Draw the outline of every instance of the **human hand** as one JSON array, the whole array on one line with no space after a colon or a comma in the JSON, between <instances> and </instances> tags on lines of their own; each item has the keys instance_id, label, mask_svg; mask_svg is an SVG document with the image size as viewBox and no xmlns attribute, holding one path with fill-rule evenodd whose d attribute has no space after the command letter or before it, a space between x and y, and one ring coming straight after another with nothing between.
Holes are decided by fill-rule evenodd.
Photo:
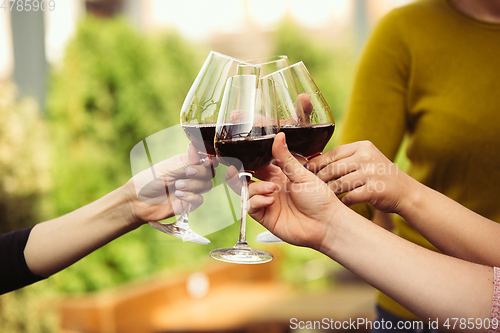
<instances>
[{"instance_id":1,"label":"human hand","mask_svg":"<svg viewBox=\"0 0 500 333\"><path fill-rule=\"evenodd\" d=\"M258 172L255 176L263 181L251 183L249 187L250 204L248 213L279 238L291 244L310 247L320 251L326 239L331 239L335 234L333 230L335 225L332 221L341 221L337 217L343 209L347 209L337 198L325 183L305 168L292 155L287 148L284 133L279 133L275 138L273 146L273 153L276 165L271 165Z\"/></svg>"},{"instance_id":2,"label":"human hand","mask_svg":"<svg viewBox=\"0 0 500 333\"><path fill-rule=\"evenodd\" d=\"M417 182L402 171L386 157L370 141L362 141L340 146L308 161L308 169L315 173L321 179L326 182L335 194L347 193L340 200L348 206L364 202L368 202L377 209L389 213L402 213L407 202L411 200L410 196L416 192Z\"/></svg>"},{"instance_id":3,"label":"human hand","mask_svg":"<svg viewBox=\"0 0 500 333\"><path fill-rule=\"evenodd\" d=\"M182 201L190 203L192 211L202 204L203 198L200 194L212 189L212 179L214 175L213 167L218 163L209 157L202 161L193 145L189 144L187 154L179 154L158 163L132 177L123 187L129 209L126 218L132 223L137 223L141 224L149 222L162 220L172 216L182 211Z\"/></svg>"}]
</instances>

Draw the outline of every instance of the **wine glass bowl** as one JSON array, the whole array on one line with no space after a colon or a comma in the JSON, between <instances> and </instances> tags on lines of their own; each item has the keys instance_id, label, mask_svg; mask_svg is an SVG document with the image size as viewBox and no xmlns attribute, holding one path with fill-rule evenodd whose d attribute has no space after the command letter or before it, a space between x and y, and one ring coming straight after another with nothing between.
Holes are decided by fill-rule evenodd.
<instances>
[{"instance_id":1,"label":"wine glass bowl","mask_svg":"<svg viewBox=\"0 0 500 333\"><path fill-rule=\"evenodd\" d=\"M224 248L213 250L210 254L212 258L223 261L237 263L251 264L268 262L274 258L270 253L250 248L246 241L246 214L248 210L248 183L251 178L252 174L270 164L272 160L272 145L275 137L279 130L279 124L276 112L277 108L273 81L269 79L260 79L255 75L238 75L228 79L216 127L215 148L219 161L226 165L234 165L239 171L238 176L241 182L241 205L242 209L241 216L240 233L238 241L232 248Z\"/></svg>"},{"instance_id":2,"label":"wine glass bowl","mask_svg":"<svg viewBox=\"0 0 500 333\"><path fill-rule=\"evenodd\" d=\"M259 68L243 61L212 51L207 58L187 95L181 108L180 121L182 127L187 137L193 144L200 154L208 156L215 156L214 144L215 128L221 103L225 85L228 78L238 74L247 74L258 75Z\"/></svg>"},{"instance_id":3,"label":"wine glass bowl","mask_svg":"<svg viewBox=\"0 0 500 333\"><path fill-rule=\"evenodd\" d=\"M270 78L274 81L276 88L280 126L280 130L285 133L289 150L297 156L302 158L306 161L321 153L330 139L334 131L335 123L333 115L326 101L310 75L302 61L291 66L281 69L270 74L264 77Z\"/></svg>"}]
</instances>

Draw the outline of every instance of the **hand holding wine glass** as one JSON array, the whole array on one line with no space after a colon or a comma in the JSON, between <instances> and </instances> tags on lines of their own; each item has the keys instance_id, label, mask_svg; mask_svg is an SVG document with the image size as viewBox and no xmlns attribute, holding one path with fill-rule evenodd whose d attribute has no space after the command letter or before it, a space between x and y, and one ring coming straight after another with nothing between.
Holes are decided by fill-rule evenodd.
<instances>
[{"instance_id":1,"label":"hand holding wine glass","mask_svg":"<svg viewBox=\"0 0 500 333\"><path fill-rule=\"evenodd\" d=\"M279 129L275 96L274 83L268 79L259 79L254 75L240 75L229 78L225 91L216 129L215 147L218 158L222 164L235 166L239 171L239 178L241 182L241 192L242 208L239 240L234 247L214 250L209 254L215 259L230 262L251 264L268 262L273 259L272 255L264 251L251 249L248 245L246 239L246 214L248 210L248 183L251 178L252 174L270 164L272 160L272 146L274 138Z\"/></svg>"},{"instance_id":2,"label":"hand holding wine glass","mask_svg":"<svg viewBox=\"0 0 500 333\"><path fill-rule=\"evenodd\" d=\"M134 220L142 223L162 220L169 217L182 210L183 204L190 203L193 209L199 206L203 201L203 197L199 194L210 190L212 186L212 168L217 160L207 160L200 164L196 148L190 143L187 154L179 154L150 166L151 167L135 174L126 184L124 188L130 203L130 214Z\"/></svg>"}]
</instances>

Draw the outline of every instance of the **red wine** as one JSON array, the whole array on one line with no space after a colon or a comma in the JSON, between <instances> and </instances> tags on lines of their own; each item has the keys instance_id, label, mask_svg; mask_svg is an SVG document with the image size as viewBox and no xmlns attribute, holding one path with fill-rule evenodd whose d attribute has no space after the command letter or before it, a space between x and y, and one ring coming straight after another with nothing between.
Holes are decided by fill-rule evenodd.
<instances>
[{"instance_id":1,"label":"red wine","mask_svg":"<svg viewBox=\"0 0 500 333\"><path fill-rule=\"evenodd\" d=\"M208 155L215 156L214 141L216 127L216 123L203 123L201 124L188 124L182 125L182 128L188 138L194 146L198 151L199 153Z\"/></svg>"},{"instance_id":2,"label":"red wine","mask_svg":"<svg viewBox=\"0 0 500 333\"><path fill-rule=\"evenodd\" d=\"M299 154L304 157L310 158L322 152L332 135L334 131L335 124L329 123L328 124L312 125L299 126L295 125L285 125L279 130L285 133L287 145L290 151L294 153Z\"/></svg>"},{"instance_id":3,"label":"red wine","mask_svg":"<svg viewBox=\"0 0 500 333\"><path fill-rule=\"evenodd\" d=\"M243 170L247 172L255 172L267 166L272 160L272 147L275 135L274 133L270 135L251 137L216 141L215 144L215 149L221 162L226 165L234 165L239 170Z\"/></svg>"}]
</instances>

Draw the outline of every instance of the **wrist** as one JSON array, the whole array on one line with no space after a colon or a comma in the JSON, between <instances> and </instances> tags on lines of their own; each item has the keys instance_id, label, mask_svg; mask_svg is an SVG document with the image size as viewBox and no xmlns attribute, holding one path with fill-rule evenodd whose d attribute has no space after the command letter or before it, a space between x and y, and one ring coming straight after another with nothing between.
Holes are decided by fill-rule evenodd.
<instances>
[{"instance_id":1,"label":"wrist","mask_svg":"<svg viewBox=\"0 0 500 333\"><path fill-rule=\"evenodd\" d=\"M339 243L339 238L343 238L342 237L349 223L349 212L354 212L348 207L338 200L337 200L331 205L332 209L328 214L324 215L329 217L325 220L326 228L323 239L314 249L332 258L334 258L335 251Z\"/></svg>"},{"instance_id":2,"label":"wrist","mask_svg":"<svg viewBox=\"0 0 500 333\"><path fill-rule=\"evenodd\" d=\"M407 186L404 186L404 192L401 197L399 210L395 212L401 216L406 219L409 216L411 216L413 210L418 207L422 200L423 196L422 191L425 187L420 183L411 177L405 174L408 180Z\"/></svg>"},{"instance_id":3,"label":"wrist","mask_svg":"<svg viewBox=\"0 0 500 333\"><path fill-rule=\"evenodd\" d=\"M157 197L145 197L143 202L138 196L132 179L116 191L120 192L123 199L123 206L122 211L123 217L131 227L135 227L136 228L145 223L152 221L159 221L171 217L175 215L173 204L171 201L173 197L168 196L168 189L166 198L161 196Z\"/></svg>"},{"instance_id":4,"label":"wrist","mask_svg":"<svg viewBox=\"0 0 500 333\"><path fill-rule=\"evenodd\" d=\"M123 216L123 218L126 222L126 223L132 227L138 227L148 221L143 221L136 215L137 208L136 208L138 200L134 185L132 181L129 181L115 191L119 193L117 193L120 198L120 212Z\"/></svg>"}]
</instances>

